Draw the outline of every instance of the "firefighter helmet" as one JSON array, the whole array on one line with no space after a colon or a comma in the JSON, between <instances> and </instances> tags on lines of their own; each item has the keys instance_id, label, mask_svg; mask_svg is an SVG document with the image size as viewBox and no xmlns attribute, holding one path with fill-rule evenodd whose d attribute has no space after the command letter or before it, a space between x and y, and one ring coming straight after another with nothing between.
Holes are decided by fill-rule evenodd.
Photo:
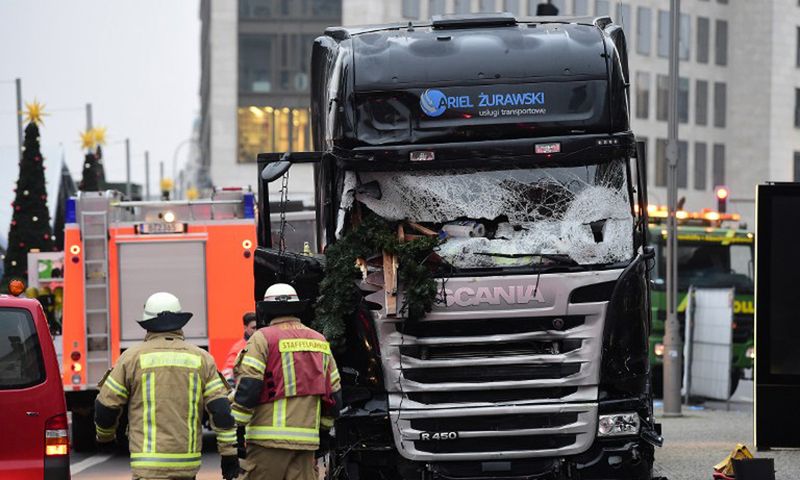
<instances>
[{"instance_id":1,"label":"firefighter helmet","mask_svg":"<svg viewBox=\"0 0 800 480\"><path fill-rule=\"evenodd\" d=\"M151 332L166 332L181 329L189 320L192 316L192 313L182 311L179 299L175 295L165 292L158 292L151 295L145 303L142 318L138 323L145 329Z\"/></svg>"},{"instance_id":2,"label":"firefighter helmet","mask_svg":"<svg viewBox=\"0 0 800 480\"><path fill-rule=\"evenodd\" d=\"M259 324L264 325L268 324L273 318L284 316L300 316L305 312L309 305L308 301L300 299L296 291L291 285L283 283L272 284L266 291L263 302L259 302L258 309Z\"/></svg>"}]
</instances>

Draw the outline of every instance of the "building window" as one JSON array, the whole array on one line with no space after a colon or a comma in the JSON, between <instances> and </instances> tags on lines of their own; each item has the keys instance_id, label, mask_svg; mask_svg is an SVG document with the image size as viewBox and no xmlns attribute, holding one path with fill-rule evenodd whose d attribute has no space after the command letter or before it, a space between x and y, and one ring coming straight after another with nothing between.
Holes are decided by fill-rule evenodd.
<instances>
[{"instance_id":1,"label":"building window","mask_svg":"<svg viewBox=\"0 0 800 480\"><path fill-rule=\"evenodd\" d=\"M657 102L656 109L656 120L667 121L668 119L669 101L668 87L669 89L669 77L665 75L656 75L656 86L657 90L656 101Z\"/></svg>"},{"instance_id":2,"label":"building window","mask_svg":"<svg viewBox=\"0 0 800 480\"><path fill-rule=\"evenodd\" d=\"M707 145L703 142L696 142L694 150L694 188L697 190L707 190Z\"/></svg>"},{"instance_id":3,"label":"building window","mask_svg":"<svg viewBox=\"0 0 800 480\"><path fill-rule=\"evenodd\" d=\"M796 88L795 90L795 94L794 117L794 125L796 128L800 128L800 89Z\"/></svg>"},{"instance_id":4,"label":"building window","mask_svg":"<svg viewBox=\"0 0 800 480\"><path fill-rule=\"evenodd\" d=\"M542 3L546 3L546 1L540 0L528 0L528 14L531 16L535 16L537 11L538 4ZM550 3L558 9L558 15L566 15L566 4L565 0L552 0Z\"/></svg>"},{"instance_id":5,"label":"building window","mask_svg":"<svg viewBox=\"0 0 800 480\"><path fill-rule=\"evenodd\" d=\"M655 185L663 187L667 185L667 161L666 157L667 139L656 139L656 152Z\"/></svg>"},{"instance_id":6,"label":"building window","mask_svg":"<svg viewBox=\"0 0 800 480\"><path fill-rule=\"evenodd\" d=\"M796 27L796 66L800 68L800 27Z\"/></svg>"},{"instance_id":7,"label":"building window","mask_svg":"<svg viewBox=\"0 0 800 480\"><path fill-rule=\"evenodd\" d=\"M588 15L588 0L574 0L573 9L573 14L576 16L584 16Z\"/></svg>"},{"instance_id":8,"label":"building window","mask_svg":"<svg viewBox=\"0 0 800 480\"><path fill-rule=\"evenodd\" d=\"M657 55L665 58L669 56L670 42L670 12L659 10L658 13L657 46Z\"/></svg>"},{"instance_id":9,"label":"building window","mask_svg":"<svg viewBox=\"0 0 800 480\"><path fill-rule=\"evenodd\" d=\"M280 108L269 106L238 107L238 143L239 149L238 162L243 163L255 162L258 154L265 152L308 151L311 147L309 115L309 110L304 108Z\"/></svg>"},{"instance_id":10,"label":"building window","mask_svg":"<svg viewBox=\"0 0 800 480\"><path fill-rule=\"evenodd\" d=\"M300 2L288 0L239 0L239 20L264 20L280 18L286 18L305 19L312 16L316 20L323 19L329 19L340 21L341 15L341 0L313 0Z\"/></svg>"},{"instance_id":11,"label":"building window","mask_svg":"<svg viewBox=\"0 0 800 480\"><path fill-rule=\"evenodd\" d=\"M630 5L622 3L617 3L615 22L623 26L624 29L628 29L631 24L632 20L631 15L631 9Z\"/></svg>"},{"instance_id":12,"label":"building window","mask_svg":"<svg viewBox=\"0 0 800 480\"><path fill-rule=\"evenodd\" d=\"M690 84L688 78L681 77L679 78L678 93L678 118L681 123L688 123L689 117L689 92Z\"/></svg>"},{"instance_id":13,"label":"building window","mask_svg":"<svg viewBox=\"0 0 800 480\"><path fill-rule=\"evenodd\" d=\"M697 80L696 83L695 106L695 124L700 125L707 125L708 121L708 82L704 80Z\"/></svg>"},{"instance_id":14,"label":"building window","mask_svg":"<svg viewBox=\"0 0 800 480\"><path fill-rule=\"evenodd\" d=\"M511 13L515 15L520 15L519 6L519 0L504 0L503 5L503 11Z\"/></svg>"},{"instance_id":15,"label":"building window","mask_svg":"<svg viewBox=\"0 0 800 480\"><path fill-rule=\"evenodd\" d=\"M651 50L652 26L651 9L646 7L637 7L637 14L636 30L637 34L637 53L644 55L650 55Z\"/></svg>"},{"instance_id":16,"label":"building window","mask_svg":"<svg viewBox=\"0 0 800 480\"><path fill-rule=\"evenodd\" d=\"M722 128L726 127L726 84L721 82L714 82L714 126Z\"/></svg>"},{"instance_id":17,"label":"building window","mask_svg":"<svg viewBox=\"0 0 800 480\"><path fill-rule=\"evenodd\" d=\"M437 15L441 15L445 14L445 0L429 0L429 16Z\"/></svg>"},{"instance_id":18,"label":"building window","mask_svg":"<svg viewBox=\"0 0 800 480\"><path fill-rule=\"evenodd\" d=\"M418 19L420 15L420 9L419 0L402 0L402 16L407 19Z\"/></svg>"},{"instance_id":19,"label":"building window","mask_svg":"<svg viewBox=\"0 0 800 480\"><path fill-rule=\"evenodd\" d=\"M800 152L794 152L793 179L794 182L800 182Z\"/></svg>"},{"instance_id":20,"label":"building window","mask_svg":"<svg viewBox=\"0 0 800 480\"><path fill-rule=\"evenodd\" d=\"M679 58L682 60L689 60L691 47L691 20L689 15L681 13L679 27Z\"/></svg>"},{"instance_id":21,"label":"building window","mask_svg":"<svg viewBox=\"0 0 800 480\"><path fill-rule=\"evenodd\" d=\"M715 45L715 64L723 66L727 65L728 54L727 50L728 48L728 25L726 21L722 20L716 20Z\"/></svg>"},{"instance_id":22,"label":"building window","mask_svg":"<svg viewBox=\"0 0 800 480\"><path fill-rule=\"evenodd\" d=\"M684 141L679 141L678 144L677 178L677 188L688 188L688 142Z\"/></svg>"},{"instance_id":23,"label":"building window","mask_svg":"<svg viewBox=\"0 0 800 480\"><path fill-rule=\"evenodd\" d=\"M646 72L636 72L636 118L647 119L649 116L650 86L650 74Z\"/></svg>"},{"instance_id":24,"label":"building window","mask_svg":"<svg viewBox=\"0 0 800 480\"><path fill-rule=\"evenodd\" d=\"M479 5L479 11L485 13L495 12L496 11L495 4L495 0L480 0Z\"/></svg>"},{"instance_id":25,"label":"building window","mask_svg":"<svg viewBox=\"0 0 800 480\"><path fill-rule=\"evenodd\" d=\"M471 0L454 0L454 12L457 14L466 14L470 13L470 6Z\"/></svg>"},{"instance_id":26,"label":"building window","mask_svg":"<svg viewBox=\"0 0 800 480\"><path fill-rule=\"evenodd\" d=\"M712 180L715 187L725 185L725 145L721 144L713 144L713 165Z\"/></svg>"},{"instance_id":27,"label":"building window","mask_svg":"<svg viewBox=\"0 0 800 480\"><path fill-rule=\"evenodd\" d=\"M270 93L273 89L274 73L275 66L273 60L275 47L278 42L277 35L240 35L239 40L239 91L253 93Z\"/></svg>"},{"instance_id":28,"label":"building window","mask_svg":"<svg viewBox=\"0 0 800 480\"><path fill-rule=\"evenodd\" d=\"M239 35L239 93L262 93L260 94L287 92L291 93L308 92L309 84L308 70L310 65L311 48L316 35L286 34L260 34L256 35Z\"/></svg>"},{"instance_id":29,"label":"building window","mask_svg":"<svg viewBox=\"0 0 800 480\"><path fill-rule=\"evenodd\" d=\"M696 55L698 63L708 63L709 58L710 23L708 18L704 17L697 17L697 51Z\"/></svg>"},{"instance_id":30,"label":"building window","mask_svg":"<svg viewBox=\"0 0 800 480\"><path fill-rule=\"evenodd\" d=\"M669 58L671 36L670 27L670 12L658 10L658 32L657 53L660 57ZM680 18L679 27L680 31L679 42L679 58L683 60L688 60L690 52L690 16L682 14Z\"/></svg>"},{"instance_id":31,"label":"building window","mask_svg":"<svg viewBox=\"0 0 800 480\"><path fill-rule=\"evenodd\" d=\"M609 0L595 0L595 16L611 16L611 11L610 4Z\"/></svg>"}]
</instances>

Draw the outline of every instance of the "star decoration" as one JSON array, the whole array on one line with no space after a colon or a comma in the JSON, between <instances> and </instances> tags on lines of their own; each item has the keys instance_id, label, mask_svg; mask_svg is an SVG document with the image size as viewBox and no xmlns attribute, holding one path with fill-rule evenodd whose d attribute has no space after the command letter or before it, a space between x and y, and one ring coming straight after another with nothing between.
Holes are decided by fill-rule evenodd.
<instances>
[{"instance_id":1,"label":"star decoration","mask_svg":"<svg viewBox=\"0 0 800 480\"><path fill-rule=\"evenodd\" d=\"M80 132L81 148L86 149L90 149L94 147L96 143L95 138L94 129L83 132Z\"/></svg>"},{"instance_id":2,"label":"star decoration","mask_svg":"<svg viewBox=\"0 0 800 480\"><path fill-rule=\"evenodd\" d=\"M95 145L102 146L106 144L106 135L107 127L95 127L92 131Z\"/></svg>"},{"instance_id":3,"label":"star decoration","mask_svg":"<svg viewBox=\"0 0 800 480\"><path fill-rule=\"evenodd\" d=\"M25 103L26 107L24 113L25 122L28 123L43 124L43 117L49 115L44 112L45 104L40 103L36 99L31 103Z\"/></svg>"}]
</instances>

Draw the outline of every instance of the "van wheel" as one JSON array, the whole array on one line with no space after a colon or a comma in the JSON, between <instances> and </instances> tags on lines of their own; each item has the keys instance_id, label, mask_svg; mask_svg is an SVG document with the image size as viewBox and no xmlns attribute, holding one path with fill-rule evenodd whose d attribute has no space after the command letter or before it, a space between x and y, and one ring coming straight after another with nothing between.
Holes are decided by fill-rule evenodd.
<instances>
[{"instance_id":1,"label":"van wheel","mask_svg":"<svg viewBox=\"0 0 800 480\"><path fill-rule=\"evenodd\" d=\"M95 435L95 428L93 420L93 410L89 409L86 411L80 411L74 410L72 413L72 447L75 452L87 452L96 450Z\"/></svg>"}]
</instances>

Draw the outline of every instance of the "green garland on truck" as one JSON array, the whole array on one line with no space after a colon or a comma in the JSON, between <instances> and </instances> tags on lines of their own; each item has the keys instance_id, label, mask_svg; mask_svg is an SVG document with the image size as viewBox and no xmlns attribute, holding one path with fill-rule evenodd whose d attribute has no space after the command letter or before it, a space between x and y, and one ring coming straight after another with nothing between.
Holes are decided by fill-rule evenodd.
<instances>
[{"instance_id":1,"label":"green garland on truck","mask_svg":"<svg viewBox=\"0 0 800 480\"><path fill-rule=\"evenodd\" d=\"M356 284L361 272L356 266L356 258L367 258L383 251L397 255L399 284L404 288L405 300L398 312L406 316L408 321L418 320L431 310L438 292L437 285L430 270L424 263L441 241L436 237L421 237L405 242L400 241L389 223L379 217L372 215L326 250L325 275L320 284L320 296L316 302L314 319L311 325L336 345L344 341L345 322L354 316L363 297Z\"/></svg>"}]
</instances>

